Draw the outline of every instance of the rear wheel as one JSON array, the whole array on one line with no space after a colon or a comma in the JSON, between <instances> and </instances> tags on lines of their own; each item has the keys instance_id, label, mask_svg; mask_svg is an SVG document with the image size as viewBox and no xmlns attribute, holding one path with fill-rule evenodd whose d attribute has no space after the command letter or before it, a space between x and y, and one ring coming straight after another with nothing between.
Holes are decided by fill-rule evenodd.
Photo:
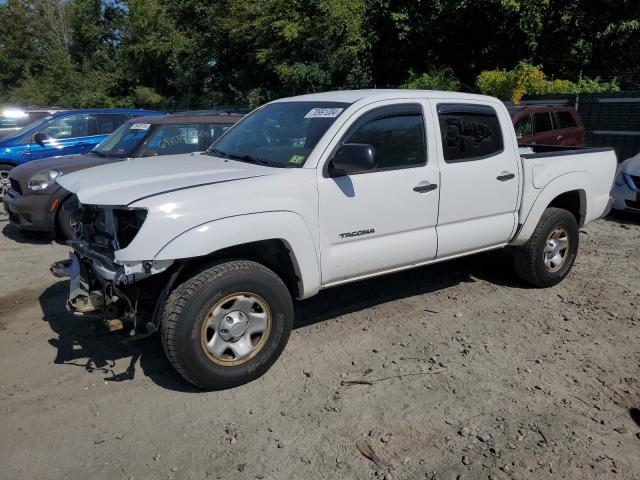
<instances>
[{"instance_id":1,"label":"rear wheel","mask_svg":"<svg viewBox=\"0 0 640 480\"><path fill-rule=\"evenodd\" d=\"M273 272L262 265L249 261L232 261L213 266L191 277L172 292L165 305L161 330L162 343L167 357L176 370L189 382L203 389L218 389L232 387L252 381L265 373L281 354L288 340L293 323L293 309L291 296L281 279Z\"/></svg>"},{"instance_id":2,"label":"rear wheel","mask_svg":"<svg viewBox=\"0 0 640 480\"><path fill-rule=\"evenodd\" d=\"M578 251L579 243L579 229L575 218L569 211L558 208L547 208L543 214L531 238L523 245L516 248L514 258L516 273L524 280L538 287L548 287L558 284L567 276L573 265Z\"/></svg>"}]
</instances>

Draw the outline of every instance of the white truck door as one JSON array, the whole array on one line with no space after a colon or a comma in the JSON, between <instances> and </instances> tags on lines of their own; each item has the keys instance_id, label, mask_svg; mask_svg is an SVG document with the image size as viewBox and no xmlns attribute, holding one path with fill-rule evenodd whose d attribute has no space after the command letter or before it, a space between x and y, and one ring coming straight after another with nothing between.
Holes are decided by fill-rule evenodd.
<instances>
[{"instance_id":1,"label":"white truck door","mask_svg":"<svg viewBox=\"0 0 640 480\"><path fill-rule=\"evenodd\" d=\"M355 121L347 123L338 134L329 154L318 172L320 235L322 274L322 284L327 285L395 269L434 259L437 248L436 227L438 207L439 183L438 165L435 156L435 142L426 140L435 134L433 116L423 112L430 109L428 102L407 100L404 104L390 101L388 106L365 107L355 114ZM348 143L369 144L376 148L378 168L369 172L332 178L329 165L339 146Z\"/></svg>"},{"instance_id":2,"label":"white truck door","mask_svg":"<svg viewBox=\"0 0 640 480\"><path fill-rule=\"evenodd\" d=\"M437 112L439 132L438 139L441 180L439 216L437 229L438 237L438 248L437 257L441 258L505 244L510 238L516 227L520 180L520 159L515 152L513 127L506 111L486 104L465 101L431 100L432 110Z\"/></svg>"}]
</instances>

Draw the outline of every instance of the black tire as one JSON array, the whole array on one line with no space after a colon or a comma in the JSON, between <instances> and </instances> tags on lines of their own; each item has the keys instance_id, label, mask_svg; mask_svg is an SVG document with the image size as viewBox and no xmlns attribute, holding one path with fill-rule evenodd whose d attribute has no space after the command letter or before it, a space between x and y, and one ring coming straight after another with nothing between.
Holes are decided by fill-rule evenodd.
<instances>
[{"instance_id":1,"label":"black tire","mask_svg":"<svg viewBox=\"0 0 640 480\"><path fill-rule=\"evenodd\" d=\"M250 261L231 261L213 266L196 274L179 285L169 296L164 308L161 329L161 337L164 350L172 366L189 382L202 389L215 390L233 387L252 381L265 373L281 354L288 340L293 324L293 308L291 296L283 281L272 271L260 264ZM217 364L212 353L205 351L206 323L211 311L225 299L236 294L243 295L246 291L264 301L270 316L270 330L261 337L254 353L239 364Z\"/></svg>"},{"instance_id":2,"label":"black tire","mask_svg":"<svg viewBox=\"0 0 640 480\"><path fill-rule=\"evenodd\" d=\"M536 228L527 243L514 249L514 262L516 273L520 278L537 287L548 287L558 284L567 276L573 265L579 248L579 229L575 218L569 211L558 208L547 208L542 215ZM564 230L568 239L568 244L563 262L555 270L545 265L545 248L550 235L559 230Z\"/></svg>"},{"instance_id":3,"label":"black tire","mask_svg":"<svg viewBox=\"0 0 640 480\"><path fill-rule=\"evenodd\" d=\"M8 179L10 170L14 168L15 166L11 164L5 163L0 163L0 203L2 203L1 210L0 208L0 213L6 214L3 202L6 191L9 187L9 181Z\"/></svg>"},{"instance_id":4,"label":"black tire","mask_svg":"<svg viewBox=\"0 0 640 480\"><path fill-rule=\"evenodd\" d=\"M73 195L63 201L60 206L56 215L56 224L57 232L62 239L71 240L75 238L75 227L73 224L74 220L73 213L78 207L77 197Z\"/></svg>"}]
</instances>

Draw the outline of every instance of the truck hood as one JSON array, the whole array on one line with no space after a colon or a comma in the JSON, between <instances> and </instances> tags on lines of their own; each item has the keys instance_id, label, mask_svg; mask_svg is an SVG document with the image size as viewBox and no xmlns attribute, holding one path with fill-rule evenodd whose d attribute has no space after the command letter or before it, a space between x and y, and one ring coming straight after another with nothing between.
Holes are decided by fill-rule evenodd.
<instances>
[{"instance_id":1,"label":"truck hood","mask_svg":"<svg viewBox=\"0 0 640 480\"><path fill-rule=\"evenodd\" d=\"M76 194L81 203L97 205L127 205L144 198L179 190L217 183L234 181L277 173L279 169L211 156L204 154L184 154L132 159L96 167L61 176L57 181L65 189Z\"/></svg>"}]
</instances>

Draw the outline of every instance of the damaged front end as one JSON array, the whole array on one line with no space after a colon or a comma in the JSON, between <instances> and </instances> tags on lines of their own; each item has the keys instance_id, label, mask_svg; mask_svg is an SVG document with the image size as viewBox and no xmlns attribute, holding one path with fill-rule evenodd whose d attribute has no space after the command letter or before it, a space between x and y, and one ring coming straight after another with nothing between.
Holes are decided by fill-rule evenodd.
<instances>
[{"instance_id":1,"label":"damaged front end","mask_svg":"<svg viewBox=\"0 0 640 480\"><path fill-rule=\"evenodd\" d=\"M176 278L168 271L174 261L143 260L132 262L120 262L116 260L116 252L125 248L132 242L146 220L148 210L137 208L84 205L78 205L78 209L73 213L76 235L74 239L67 242L72 249L69 260L55 262L50 269L56 277L70 277L70 288L67 308L76 315L100 317L111 332L128 328L131 336L143 333L151 333L157 330L160 311L166 297L167 275L172 279L170 283Z\"/></svg>"}]
</instances>

